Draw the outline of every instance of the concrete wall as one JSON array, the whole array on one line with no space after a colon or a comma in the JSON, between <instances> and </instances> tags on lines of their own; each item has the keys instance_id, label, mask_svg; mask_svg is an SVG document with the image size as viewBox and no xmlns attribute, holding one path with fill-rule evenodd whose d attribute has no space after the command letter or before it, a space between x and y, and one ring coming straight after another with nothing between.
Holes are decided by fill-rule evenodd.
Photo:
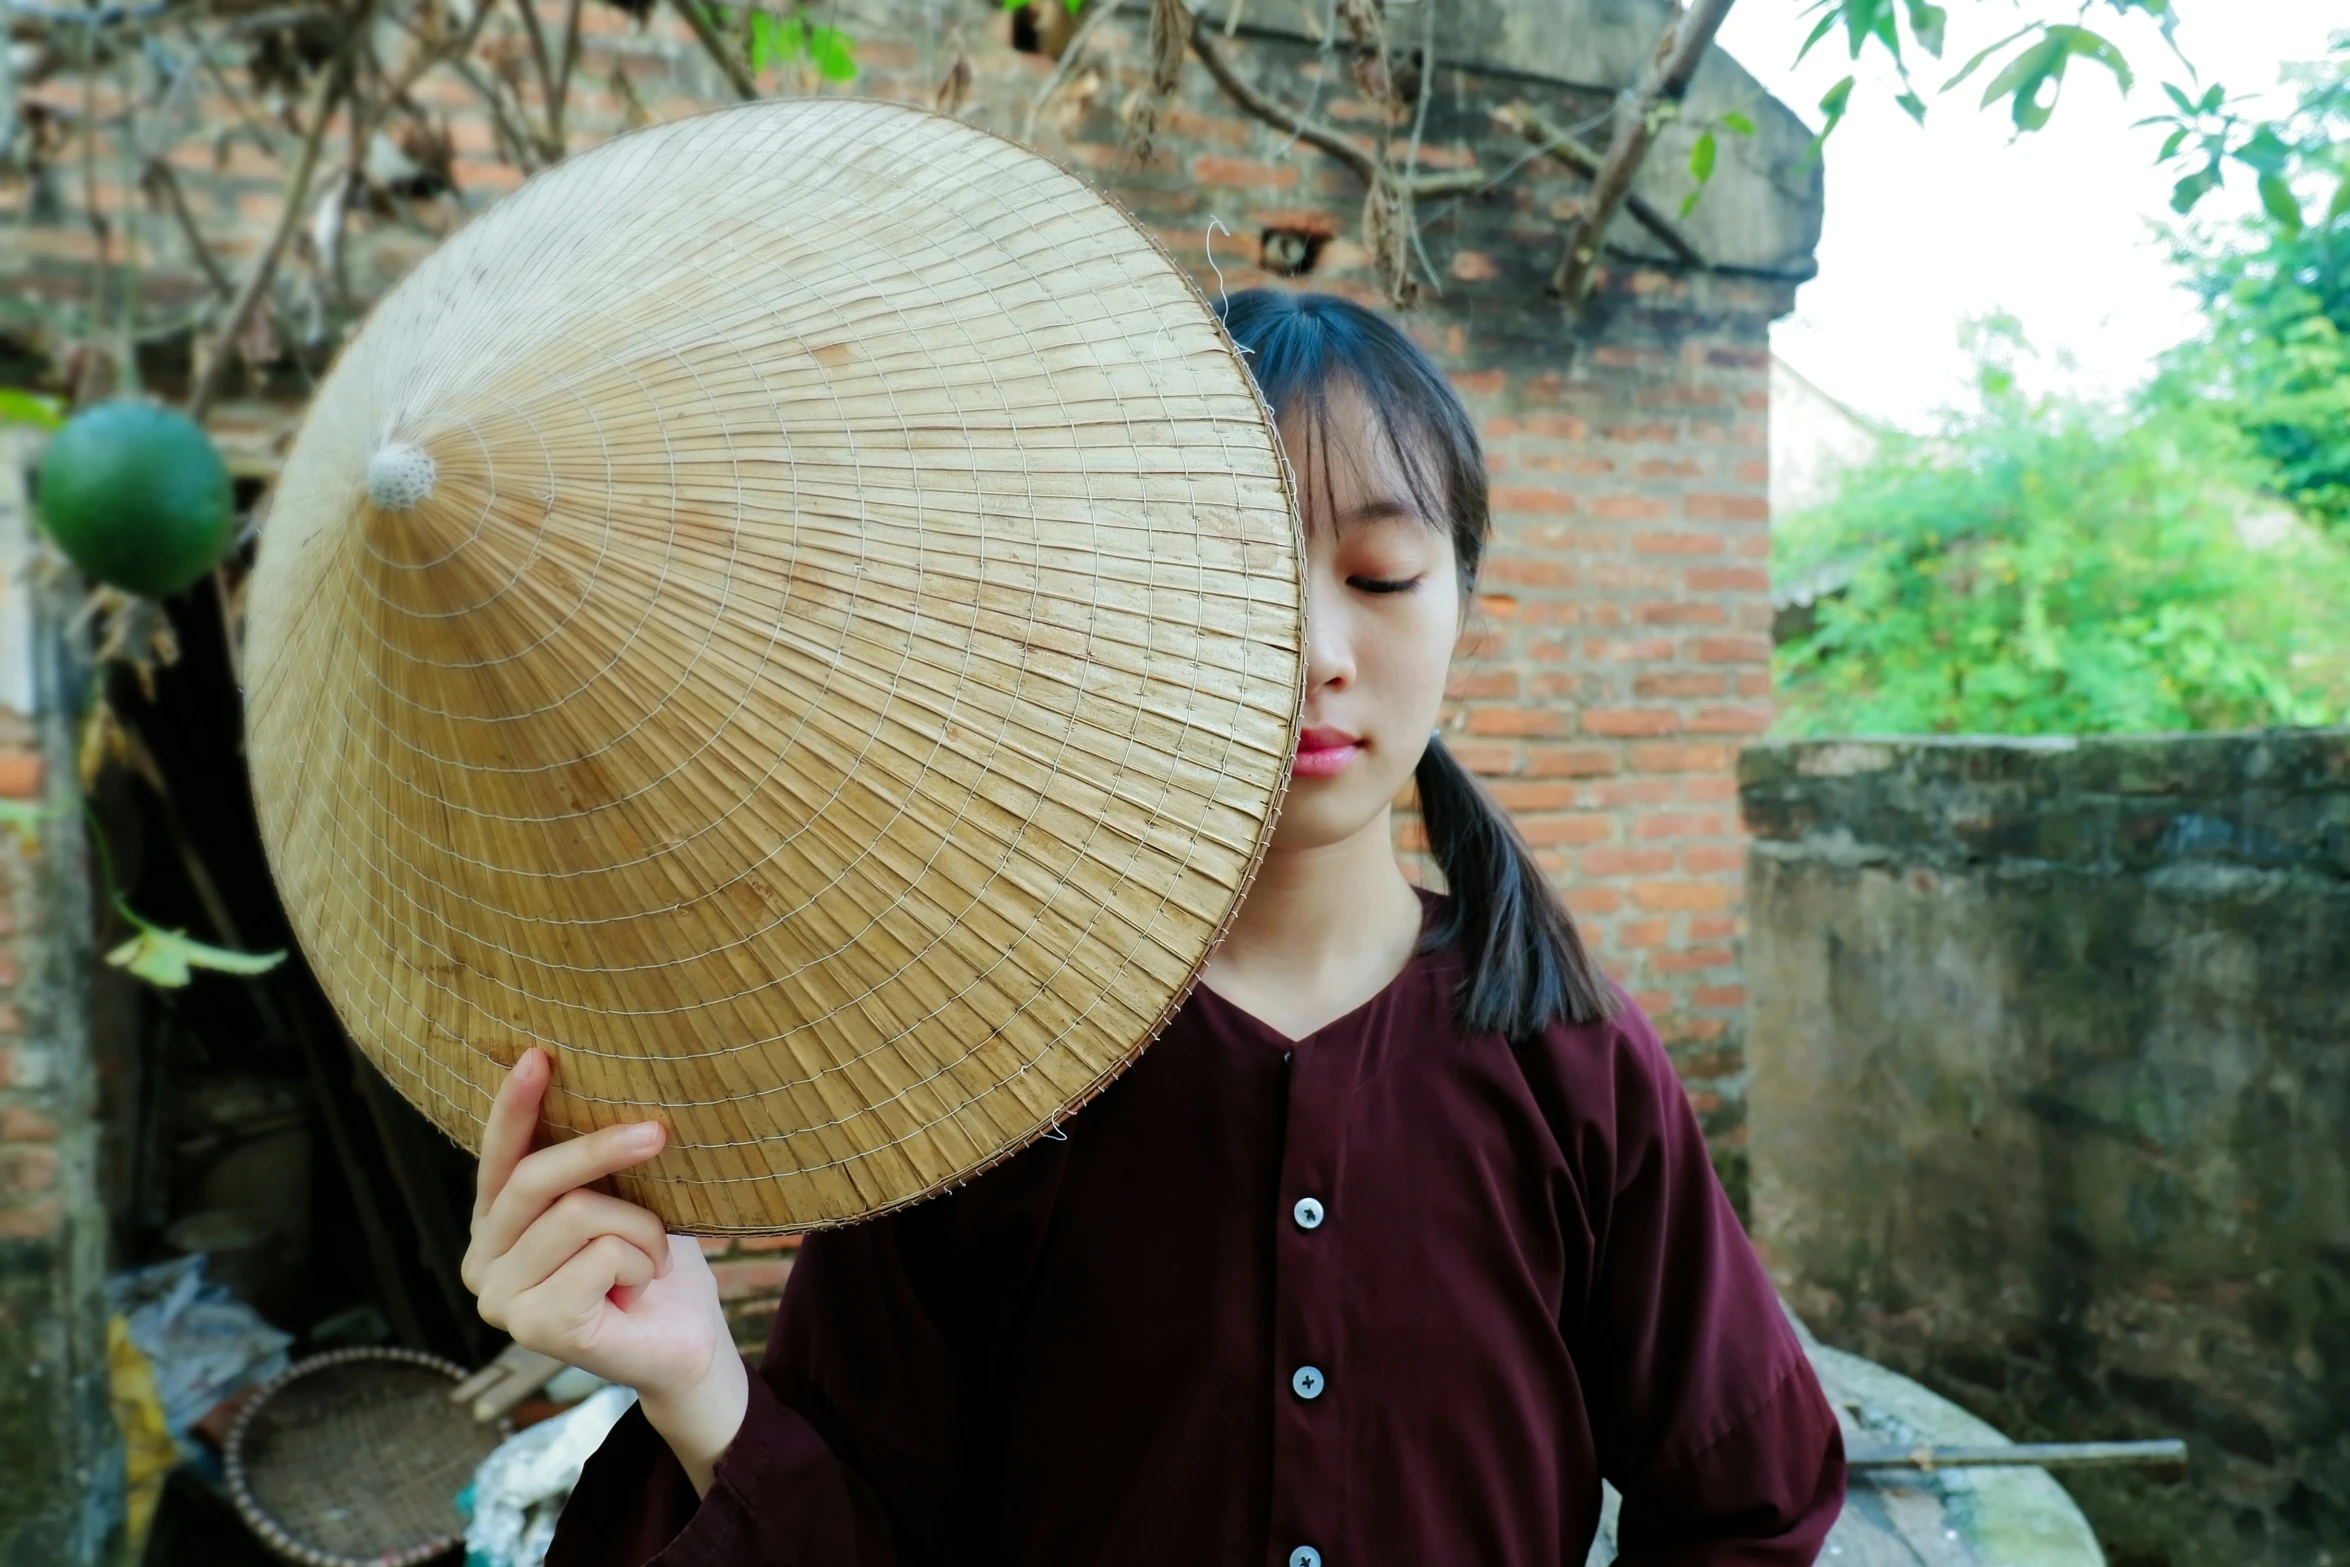
<instances>
[{"instance_id":1,"label":"concrete wall","mask_svg":"<svg viewBox=\"0 0 2350 1567\"><path fill-rule=\"evenodd\" d=\"M2066 741L1830 741L1755 746L1742 758L1741 798L1755 841L1750 871L1751 1111L1755 1231L1791 1300L1825 1339L1914 1375L2021 1439L2184 1435L2193 1453L2185 1485L2118 1472L2069 1479L2118 1567L2350 1562L2350 730L2253 735Z\"/></svg>"},{"instance_id":2,"label":"concrete wall","mask_svg":"<svg viewBox=\"0 0 2350 1567\"><path fill-rule=\"evenodd\" d=\"M107 1402L103 1281L107 1235L97 1192L97 1133L87 1022L89 866L70 774L71 744L60 692L56 621L32 614L33 596L6 598L25 618L0 628L12 651L0 670L8 700L0 709L0 888L0 1567L76 1567L101 1560L121 1506L120 1452ZM27 570L29 530L19 433L0 427L0 573Z\"/></svg>"}]
</instances>

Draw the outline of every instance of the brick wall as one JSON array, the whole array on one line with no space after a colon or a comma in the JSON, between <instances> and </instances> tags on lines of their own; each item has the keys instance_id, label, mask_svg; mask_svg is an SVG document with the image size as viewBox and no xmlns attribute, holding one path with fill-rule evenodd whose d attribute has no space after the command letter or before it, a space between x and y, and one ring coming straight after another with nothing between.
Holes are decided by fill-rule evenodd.
<instances>
[{"instance_id":1,"label":"brick wall","mask_svg":"<svg viewBox=\"0 0 2350 1567\"><path fill-rule=\"evenodd\" d=\"M1539 159L1482 195L1423 204L1430 287L1409 328L1449 371L1481 425L1492 469L1496 538L1443 720L1451 743L1511 810L1560 882L1602 961L1629 986L1673 1049L1734 1194L1744 1200L1742 871L1733 764L1738 745L1768 725L1767 323L1791 307L1793 279L1683 271L1612 257L1588 311L1573 321L1541 295L1560 227L1583 183ZM1195 63L1143 167L1121 158L1122 106L1140 83L1144 19L1111 17L1035 126L1038 146L1105 185L1209 291L1285 282L1384 304L1360 234L1360 183L1337 163L1234 111ZM930 104L960 52L971 65L966 117L1017 136L1054 62L1011 47L1011 19L976 0L950 9L948 29L926 24L936 7L876 0L843 9L864 70L852 91ZM729 100L716 73L666 9L641 28L608 6L591 3L571 118L574 149L634 124ZM448 119L459 193L354 224L339 265L360 302L387 286L444 230L519 182L472 87L440 70L418 84L419 100ZM1500 104L1528 100L1559 122L1587 121L1608 102L1603 92L1449 67L1440 71L1420 154L1427 168L1507 169L1526 152L1491 116ZM275 162L244 139L187 138L171 156L213 250L231 264L274 216ZM87 276L88 229L69 209L78 187L61 180L57 218L10 230L34 238L0 259L55 321L70 322ZM1325 71L1307 44L1242 28L1226 47L1244 73L1316 101L1325 120L1368 136L1373 117L1338 67ZM157 315L205 289L164 214L149 209L128 220L151 267L142 294ZM336 318L336 277L307 251L292 259L277 299L282 322ZM787 1250L739 1248L722 1256L722 1278L747 1302L779 1280ZM1260 268L1262 240L1276 230L1320 239L1310 275L1278 280ZM245 444L264 462L273 421L231 408ZM59 80L34 90L76 108L79 88ZM804 90L789 66L764 79L770 90ZM227 124L221 103L202 108L199 124Z\"/></svg>"}]
</instances>

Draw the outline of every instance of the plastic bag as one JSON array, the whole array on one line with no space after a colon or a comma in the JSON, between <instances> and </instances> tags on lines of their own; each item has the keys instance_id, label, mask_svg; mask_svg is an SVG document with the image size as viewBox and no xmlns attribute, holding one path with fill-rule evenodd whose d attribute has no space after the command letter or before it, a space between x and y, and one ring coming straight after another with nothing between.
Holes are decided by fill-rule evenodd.
<instances>
[{"instance_id":1,"label":"plastic bag","mask_svg":"<svg viewBox=\"0 0 2350 1567\"><path fill-rule=\"evenodd\" d=\"M200 1254L113 1275L106 1283L110 1312L123 1318L128 1339L150 1364L166 1427L183 1453L191 1453L186 1433L226 1396L286 1371L292 1336L270 1325L223 1286L203 1278L204 1256Z\"/></svg>"},{"instance_id":2,"label":"plastic bag","mask_svg":"<svg viewBox=\"0 0 2350 1567\"><path fill-rule=\"evenodd\" d=\"M633 1389L607 1384L570 1410L529 1427L504 1442L481 1463L459 1506L470 1516L466 1536L466 1567L541 1567L559 1515L586 1462L637 1397Z\"/></svg>"}]
</instances>

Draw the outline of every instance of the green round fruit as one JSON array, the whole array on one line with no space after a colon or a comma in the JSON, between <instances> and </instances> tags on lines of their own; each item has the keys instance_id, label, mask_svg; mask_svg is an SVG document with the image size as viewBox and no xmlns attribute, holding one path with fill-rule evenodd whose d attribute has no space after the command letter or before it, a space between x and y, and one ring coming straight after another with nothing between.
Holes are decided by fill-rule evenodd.
<instances>
[{"instance_id":1,"label":"green round fruit","mask_svg":"<svg viewBox=\"0 0 2350 1567\"><path fill-rule=\"evenodd\" d=\"M235 530L231 475L203 428L179 412L144 402L124 400L98 404L73 417L48 441L37 476L36 500L44 530L87 576L135 594L161 599L200 580L226 551Z\"/></svg>"}]
</instances>

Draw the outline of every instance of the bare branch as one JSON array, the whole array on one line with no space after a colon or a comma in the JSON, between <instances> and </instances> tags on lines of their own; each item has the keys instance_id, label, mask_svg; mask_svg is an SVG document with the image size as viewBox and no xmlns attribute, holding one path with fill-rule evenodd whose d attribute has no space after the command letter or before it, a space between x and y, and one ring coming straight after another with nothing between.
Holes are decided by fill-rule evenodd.
<instances>
[{"instance_id":1,"label":"bare branch","mask_svg":"<svg viewBox=\"0 0 2350 1567\"><path fill-rule=\"evenodd\" d=\"M141 180L151 194L159 196L174 218L199 268L223 301L231 300L235 292L208 244L198 230L175 171L162 156L151 157Z\"/></svg>"},{"instance_id":2,"label":"bare branch","mask_svg":"<svg viewBox=\"0 0 2350 1567\"><path fill-rule=\"evenodd\" d=\"M1381 178L1380 159L1321 123L1278 103L1238 75L1195 11L1191 21L1190 46L1229 97L1245 111L1338 159L1356 172L1369 186Z\"/></svg>"},{"instance_id":3,"label":"bare branch","mask_svg":"<svg viewBox=\"0 0 2350 1567\"><path fill-rule=\"evenodd\" d=\"M684 21L706 53L719 67L743 101L753 101L761 95L745 63L716 31L701 10L699 0L670 0L671 7Z\"/></svg>"},{"instance_id":4,"label":"bare branch","mask_svg":"<svg viewBox=\"0 0 2350 1567\"><path fill-rule=\"evenodd\" d=\"M320 73L320 85L310 106L309 123L274 234L253 262L212 337L208 352L201 358L188 409L190 417L201 423L219 394L235 346L273 276L278 263L300 223L326 131L344 87L346 55L341 54ZM352 37L365 31L370 4L352 24Z\"/></svg>"},{"instance_id":5,"label":"bare branch","mask_svg":"<svg viewBox=\"0 0 2350 1567\"><path fill-rule=\"evenodd\" d=\"M1677 105L1731 5L1733 0L1692 0L1686 9L1678 12L1660 36L1648 72L1637 90L1618 100L1610 146L1596 173L1582 213L1570 225L1562 255L1551 280L1551 294L1575 302L1587 296L1604 232L1629 193L1631 182L1649 149L1667 106Z\"/></svg>"},{"instance_id":6,"label":"bare branch","mask_svg":"<svg viewBox=\"0 0 2350 1567\"><path fill-rule=\"evenodd\" d=\"M1524 104L1513 104L1496 112L1496 119L1537 147L1588 178L1596 178L1602 166L1601 156ZM1707 263L1670 218L1639 194L1627 192L1624 207L1686 266L1703 267Z\"/></svg>"},{"instance_id":7,"label":"bare branch","mask_svg":"<svg viewBox=\"0 0 2350 1567\"><path fill-rule=\"evenodd\" d=\"M1067 41L1053 71L1035 94L1027 108L1020 140L1033 144L1035 126L1044 109L1070 76L1091 33L1101 21L1119 10L1121 0L1092 0L1092 4Z\"/></svg>"}]
</instances>

